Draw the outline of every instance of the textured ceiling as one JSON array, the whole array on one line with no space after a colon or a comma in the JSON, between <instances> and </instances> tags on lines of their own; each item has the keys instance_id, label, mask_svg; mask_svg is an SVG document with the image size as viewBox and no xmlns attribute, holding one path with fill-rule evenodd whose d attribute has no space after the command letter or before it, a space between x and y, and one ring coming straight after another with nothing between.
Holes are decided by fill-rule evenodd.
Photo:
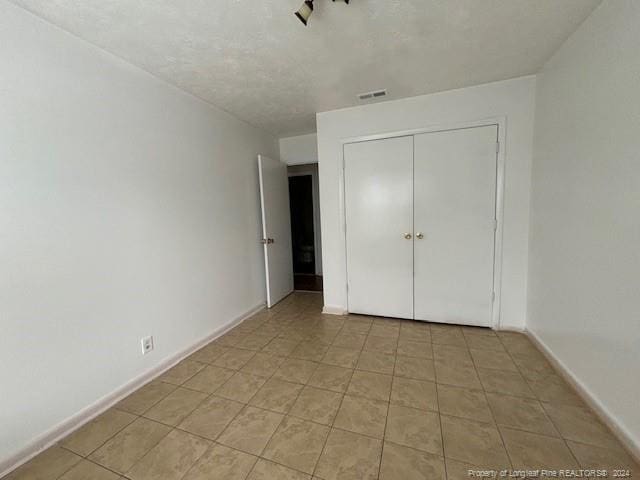
<instances>
[{"instance_id":1,"label":"textured ceiling","mask_svg":"<svg viewBox=\"0 0 640 480\"><path fill-rule=\"evenodd\" d=\"M388 88L388 100L467 86L535 73L598 4L601 0L353 0L349 3L315 0L316 8L306 29L293 15L302 0L10 0L16 4L247 121L281 136L315 131L315 112L361 104L355 94L381 88Z\"/></svg>"}]
</instances>

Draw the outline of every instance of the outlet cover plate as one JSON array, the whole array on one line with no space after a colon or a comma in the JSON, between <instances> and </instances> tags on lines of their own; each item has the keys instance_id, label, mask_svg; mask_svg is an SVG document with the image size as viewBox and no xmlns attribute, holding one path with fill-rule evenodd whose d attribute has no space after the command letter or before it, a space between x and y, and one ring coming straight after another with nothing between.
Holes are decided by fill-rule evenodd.
<instances>
[{"instance_id":1,"label":"outlet cover plate","mask_svg":"<svg viewBox=\"0 0 640 480\"><path fill-rule=\"evenodd\" d=\"M154 347L153 336L149 336L141 339L142 353L143 355L148 353L153 350Z\"/></svg>"}]
</instances>

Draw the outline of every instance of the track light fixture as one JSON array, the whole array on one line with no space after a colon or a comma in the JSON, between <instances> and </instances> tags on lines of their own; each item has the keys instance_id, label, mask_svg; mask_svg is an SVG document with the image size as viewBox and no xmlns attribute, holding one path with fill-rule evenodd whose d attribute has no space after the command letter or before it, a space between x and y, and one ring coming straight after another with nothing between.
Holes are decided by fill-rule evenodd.
<instances>
[{"instance_id":1,"label":"track light fixture","mask_svg":"<svg viewBox=\"0 0 640 480\"><path fill-rule=\"evenodd\" d=\"M295 16L306 26L314 8L313 5L313 0L305 0L299 10L295 12ZM345 4L349 4L349 0L342 0ZM337 0L331 0L334 2Z\"/></svg>"},{"instance_id":2,"label":"track light fixture","mask_svg":"<svg viewBox=\"0 0 640 480\"><path fill-rule=\"evenodd\" d=\"M306 0L295 14L298 19L306 26L309 18L313 11L313 0Z\"/></svg>"}]
</instances>

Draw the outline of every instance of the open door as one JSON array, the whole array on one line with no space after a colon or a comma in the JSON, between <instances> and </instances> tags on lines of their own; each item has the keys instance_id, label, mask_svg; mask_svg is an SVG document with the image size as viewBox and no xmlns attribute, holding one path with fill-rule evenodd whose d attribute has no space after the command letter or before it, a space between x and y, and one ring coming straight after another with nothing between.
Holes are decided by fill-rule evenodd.
<instances>
[{"instance_id":1,"label":"open door","mask_svg":"<svg viewBox=\"0 0 640 480\"><path fill-rule=\"evenodd\" d=\"M263 236L262 241L264 250L267 298L267 307L271 307L293 291L293 271L288 177L286 164L259 154L258 160Z\"/></svg>"}]
</instances>

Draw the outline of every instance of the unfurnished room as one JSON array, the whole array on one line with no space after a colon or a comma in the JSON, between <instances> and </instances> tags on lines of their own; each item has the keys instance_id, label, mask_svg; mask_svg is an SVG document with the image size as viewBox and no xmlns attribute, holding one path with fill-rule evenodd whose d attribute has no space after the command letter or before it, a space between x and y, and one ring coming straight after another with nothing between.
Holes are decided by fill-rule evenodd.
<instances>
[{"instance_id":1,"label":"unfurnished room","mask_svg":"<svg viewBox=\"0 0 640 480\"><path fill-rule=\"evenodd\" d=\"M640 0L0 0L0 478L8 480L417 480L640 478Z\"/></svg>"}]
</instances>

